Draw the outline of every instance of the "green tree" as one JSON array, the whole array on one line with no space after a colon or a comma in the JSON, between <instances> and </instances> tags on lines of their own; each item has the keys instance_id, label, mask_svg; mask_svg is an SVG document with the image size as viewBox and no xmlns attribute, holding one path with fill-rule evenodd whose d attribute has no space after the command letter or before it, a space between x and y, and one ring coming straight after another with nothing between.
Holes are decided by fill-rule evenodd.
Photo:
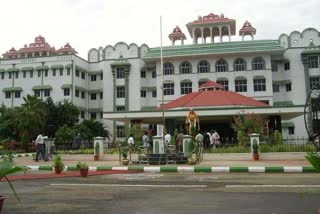
<instances>
[{"instance_id":1,"label":"green tree","mask_svg":"<svg viewBox=\"0 0 320 214\"><path fill-rule=\"evenodd\" d=\"M31 140L33 136L36 136L39 132L43 131L46 123L46 120L47 112L43 101L34 96L27 95L27 97L23 97L24 103L19 107L17 107L17 111L15 117L13 121L18 132L19 139L23 138L25 142ZM28 151L28 144L25 144L25 148L24 146L25 151Z\"/></svg>"},{"instance_id":2,"label":"green tree","mask_svg":"<svg viewBox=\"0 0 320 214\"><path fill-rule=\"evenodd\" d=\"M69 126L70 127L75 126L73 125L79 122L79 116L80 112L79 110L74 104L67 100L62 101L64 102L58 102L57 105L57 117L56 115L57 121L57 128L59 128L65 125Z\"/></svg>"}]
</instances>

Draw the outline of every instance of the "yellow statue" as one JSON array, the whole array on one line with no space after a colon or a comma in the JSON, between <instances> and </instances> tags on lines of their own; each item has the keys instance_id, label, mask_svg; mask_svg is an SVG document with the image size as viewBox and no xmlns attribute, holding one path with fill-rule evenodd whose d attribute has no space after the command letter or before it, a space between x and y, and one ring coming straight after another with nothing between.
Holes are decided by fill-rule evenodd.
<instances>
[{"instance_id":1,"label":"yellow statue","mask_svg":"<svg viewBox=\"0 0 320 214\"><path fill-rule=\"evenodd\" d=\"M186 129L189 135L195 134L196 133L192 133L192 132L193 127L195 132L197 131L195 130L200 130L200 127L199 118L196 112L191 108L190 109L190 110L187 115L185 123L186 125ZM198 127L197 125L198 123Z\"/></svg>"}]
</instances>

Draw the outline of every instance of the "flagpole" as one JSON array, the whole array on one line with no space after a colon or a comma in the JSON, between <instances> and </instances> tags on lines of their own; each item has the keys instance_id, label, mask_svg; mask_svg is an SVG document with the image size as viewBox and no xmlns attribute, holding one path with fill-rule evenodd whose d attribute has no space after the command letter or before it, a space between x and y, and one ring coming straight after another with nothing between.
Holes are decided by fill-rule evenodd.
<instances>
[{"instance_id":1,"label":"flagpole","mask_svg":"<svg viewBox=\"0 0 320 214\"><path fill-rule=\"evenodd\" d=\"M163 128L162 126L163 142L165 143L164 137L165 133L165 122L164 105L164 86L163 81L164 83L163 70L163 52L162 45L163 47L162 40L162 16L160 16L160 64L161 80L162 97L162 118Z\"/></svg>"}]
</instances>

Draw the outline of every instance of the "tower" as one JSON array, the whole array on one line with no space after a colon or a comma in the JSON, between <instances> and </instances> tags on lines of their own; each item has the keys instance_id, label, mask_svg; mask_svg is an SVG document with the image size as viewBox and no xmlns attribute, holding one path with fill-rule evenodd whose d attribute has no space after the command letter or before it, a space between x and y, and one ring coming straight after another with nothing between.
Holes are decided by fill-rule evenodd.
<instances>
[{"instance_id":1,"label":"tower","mask_svg":"<svg viewBox=\"0 0 320 214\"><path fill-rule=\"evenodd\" d=\"M184 41L186 38L185 34L183 33L179 27L180 26L176 26L173 30L173 31L170 35L169 33L169 38L172 42L173 47L175 45L175 41L177 40L181 40L181 45L185 44L184 43Z\"/></svg>"},{"instance_id":2,"label":"tower","mask_svg":"<svg viewBox=\"0 0 320 214\"><path fill-rule=\"evenodd\" d=\"M239 35L242 36L242 41L243 41L245 36L248 35L250 35L252 39L253 40L254 40L254 36L256 33L256 29L253 27L252 26L250 22L246 21L241 29L240 28Z\"/></svg>"},{"instance_id":3,"label":"tower","mask_svg":"<svg viewBox=\"0 0 320 214\"><path fill-rule=\"evenodd\" d=\"M219 41L222 42L222 38L223 36L227 36L229 37L229 41L231 41L231 35L235 35L236 29L236 20L227 18L222 14L220 16L212 13L208 15L203 17L199 16L197 21L190 22L186 25L188 30L190 34L193 39L193 44L198 44L198 39L201 38L201 42L203 43L207 43L207 38L209 38L213 44L214 41L215 43L215 37L220 37Z\"/></svg>"}]
</instances>

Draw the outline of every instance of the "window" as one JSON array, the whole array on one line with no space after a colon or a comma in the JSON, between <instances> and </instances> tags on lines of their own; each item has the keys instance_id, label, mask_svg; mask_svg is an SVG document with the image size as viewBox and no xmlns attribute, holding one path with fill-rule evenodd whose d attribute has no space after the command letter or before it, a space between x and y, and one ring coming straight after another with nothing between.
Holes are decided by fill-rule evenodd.
<instances>
[{"instance_id":1,"label":"window","mask_svg":"<svg viewBox=\"0 0 320 214\"><path fill-rule=\"evenodd\" d=\"M163 74L166 75L170 75L174 74L174 67L172 63L168 62L166 62L165 64L164 62L163 69Z\"/></svg>"},{"instance_id":2,"label":"window","mask_svg":"<svg viewBox=\"0 0 320 214\"><path fill-rule=\"evenodd\" d=\"M15 99L16 98L20 98L21 92L19 91L15 91L14 94Z\"/></svg>"},{"instance_id":3,"label":"window","mask_svg":"<svg viewBox=\"0 0 320 214\"><path fill-rule=\"evenodd\" d=\"M91 75L91 81L96 81L96 75Z\"/></svg>"},{"instance_id":4,"label":"window","mask_svg":"<svg viewBox=\"0 0 320 214\"><path fill-rule=\"evenodd\" d=\"M5 73L1 73L1 79L4 79Z\"/></svg>"},{"instance_id":5,"label":"window","mask_svg":"<svg viewBox=\"0 0 320 214\"><path fill-rule=\"evenodd\" d=\"M49 89L45 89L44 91L44 95L45 97L49 97L50 95L50 90Z\"/></svg>"},{"instance_id":6,"label":"window","mask_svg":"<svg viewBox=\"0 0 320 214\"><path fill-rule=\"evenodd\" d=\"M85 99L85 92L81 92L81 98L84 99Z\"/></svg>"},{"instance_id":7,"label":"window","mask_svg":"<svg viewBox=\"0 0 320 214\"><path fill-rule=\"evenodd\" d=\"M41 70L38 70L38 77L41 77Z\"/></svg>"},{"instance_id":8,"label":"window","mask_svg":"<svg viewBox=\"0 0 320 214\"><path fill-rule=\"evenodd\" d=\"M100 80L103 80L103 74L104 73L100 74Z\"/></svg>"},{"instance_id":9,"label":"window","mask_svg":"<svg viewBox=\"0 0 320 214\"><path fill-rule=\"evenodd\" d=\"M96 93L91 93L90 96L91 100L96 100Z\"/></svg>"},{"instance_id":10,"label":"window","mask_svg":"<svg viewBox=\"0 0 320 214\"><path fill-rule=\"evenodd\" d=\"M314 89L319 90L320 90L320 84L317 83L320 82L320 77L311 77L310 80L310 89L316 88Z\"/></svg>"},{"instance_id":11,"label":"window","mask_svg":"<svg viewBox=\"0 0 320 214\"><path fill-rule=\"evenodd\" d=\"M125 73L124 68L117 68L116 73L116 78L121 79L121 78L125 78Z\"/></svg>"},{"instance_id":12,"label":"window","mask_svg":"<svg viewBox=\"0 0 320 214\"><path fill-rule=\"evenodd\" d=\"M235 91L238 92L247 92L247 80L243 79L239 79L241 80L235 80Z\"/></svg>"},{"instance_id":13,"label":"window","mask_svg":"<svg viewBox=\"0 0 320 214\"><path fill-rule=\"evenodd\" d=\"M33 71L30 71L30 78L33 78Z\"/></svg>"},{"instance_id":14,"label":"window","mask_svg":"<svg viewBox=\"0 0 320 214\"><path fill-rule=\"evenodd\" d=\"M289 135L294 135L295 131L294 133L294 127L288 127L288 131Z\"/></svg>"},{"instance_id":15,"label":"window","mask_svg":"<svg viewBox=\"0 0 320 214\"><path fill-rule=\"evenodd\" d=\"M266 91L266 80L264 79L254 79L254 90L255 92L260 91Z\"/></svg>"},{"instance_id":16,"label":"window","mask_svg":"<svg viewBox=\"0 0 320 214\"><path fill-rule=\"evenodd\" d=\"M311 68L318 68L319 66L318 56L309 56L308 59L308 67Z\"/></svg>"},{"instance_id":17,"label":"window","mask_svg":"<svg viewBox=\"0 0 320 214\"><path fill-rule=\"evenodd\" d=\"M141 97L146 97L146 90L142 90L140 91L141 93Z\"/></svg>"},{"instance_id":18,"label":"window","mask_svg":"<svg viewBox=\"0 0 320 214\"><path fill-rule=\"evenodd\" d=\"M117 87L117 98L125 98L125 87L121 86L122 87Z\"/></svg>"},{"instance_id":19,"label":"window","mask_svg":"<svg viewBox=\"0 0 320 214\"><path fill-rule=\"evenodd\" d=\"M97 117L97 116L96 112L91 112L90 115L91 115L91 119L96 119Z\"/></svg>"},{"instance_id":20,"label":"window","mask_svg":"<svg viewBox=\"0 0 320 214\"><path fill-rule=\"evenodd\" d=\"M12 73L10 71L9 75L9 79L12 79Z\"/></svg>"},{"instance_id":21,"label":"window","mask_svg":"<svg viewBox=\"0 0 320 214\"><path fill-rule=\"evenodd\" d=\"M85 119L85 113L86 112L82 111L80 112L82 120L84 117Z\"/></svg>"},{"instance_id":22,"label":"window","mask_svg":"<svg viewBox=\"0 0 320 214\"><path fill-rule=\"evenodd\" d=\"M265 64L263 58L261 57L257 57L253 59L252 64L252 70L263 70L265 68Z\"/></svg>"},{"instance_id":23,"label":"window","mask_svg":"<svg viewBox=\"0 0 320 214\"><path fill-rule=\"evenodd\" d=\"M174 95L174 83L164 83L163 85L164 95Z\"/></svg>"},{"instance_id":24,"label":"window","mask_svg":"<svg viewBox=\"0 0 320 214\"><path fill-rule=\"evenodd\" d=\"M80 71L77 69L76 68L75 76L78 77L80 76Z\"/></svg>"},{"instance_id":25,"label":"window","mask_svg":"<svg viewBox=\"0 0 320 214\"><path fill-rule=\"evenodd\" d=\"M198 66L198 73L208 73L209 71L209 63L205 60L203 60L199 62L197 68Z\"/></svg>"},{"instance_id":26,"label":"window","mask_svg":"<svg viewBox=\"0 0 320 214\"><path fill-rule=\"evenodd\" d=\"M116 129L116 133L118 138L122 138L125 137L125 131L124 126L117 126Z\"/></svg>"},{"instance_id":27,"label":"window","mask_svg":"<svg viewBox=\"0 0 320 214\"><path fill-rule=\"evenodd\" d=\"M140 72L141 78L146 78L146 71L142 71Z\"/></svg>"},{"instance_id":28,"label":"window","mask_svg":"<svg viewBox=\"0 0 320 214\"><path fill-rule=\"evenodd\" d=\"M187 74L192 73L192 67L190 63L185 61L186 62L182 62L180 65L180 74Z\"/></svg>"},{"instance_id":29,"label":"window","mask_svg":"<svg viewBox=\"0 0 320 214\"><path fill-rule=\"evenodd\" d=\"M152 71L152 78L156 78L156 71Z\"/></svg>"},{"instance_id":30,"label":"window","mask_svg":"<svg viewBox=\"0 0 320 214\"><path fill-rule=\"evenodd\" d=\"M56 69L52 69L53 74L52 72L53 76L56 76Z\"/></svg>"},{"instance_id":31,"label":"window","mask_svg":"<svg viewBox=\"0 0 320 214\"><path fill-rule=\"evenodd\" d=\"M217 83L223 86L224 90L227 91L228 91L228 80L218 80Z\"/></svg>"},{"instance_id":32,"label":"window","mask_svg":"<svg viewBox=\"0 0 320 214\"><path fill-rule=\"evenodd\" d=\"M68 88L64 89L64 96L70 96L70 90L71 89Z\"/></svg>"},{"instance_id":33,"label":"window","mask_svg":"<svg viewBox=\"0 0 320 214\"><path fill-rule=\"evenodd\" d=\"M69 76L71 72L71 69L69 68L67 68L67 75Z\"/></svg>"},{"instance_id":34,"label":"window","mask_svg":"<svg viewBox=\"0 0 320 214\"><path fill-rule=\"evenodd\" d=\"M41 95L41 91L37 89L38 90L34 90L35 95L36 97L40 97Z\"/></svg>"},{"instance_id":35,"label":"window","mask_svg":"<svg viewBox=\"0 0 320 214\"><path fill-rule=\"evenodd\" d=\"M219 59L216 63L216 72L224 72L228 71L227 64L227 62L223 59Z\"/></svg>"},{"instance_id":36,"label":"window","mask_svg":"<svg viewBox=\"0 0 320 214\"><path fill-rule=\"evenodd\" d=\"M284 70L290 70L290 62L286 62L284 65Z\"/></svg>"},{"instance_id":37,"label":"window","mask_svg":"<svg viewBox=\"0 0 320 214\"><path fill-rule=\"evenodd\" d=\"M81 78L85 80L85 73L83 72L81 72Z\"/></svg>"},{"instance_id":38,"label":"window","mask_svg":"<svg viewBox=\"0 0 320 214\"><path fill-rule=\"evenodd\" d=\"M116 109L118 111L125 111L125 106L117 106Z\"/></svg>"},{"instance_id":39,"label":"window","mask_svg":"<svg viewBox=\"0 0 320 214\"><path fill-rule=\"evenodd\" d=\"M103 112L100 112L100 117L102 120L103 116Z\"/></svg>"},{"instance_id":40,"label":"window","mask_svg":"<svg viewBox=\"0 0 320 214\"><path fill-rule=\"evenodd\" d=\"M45 77L49 76L48 75L48 70L45 70L44 73L45 73Z\"/></svg>"},{"instance_id":41,"label":"window","mask_svg":"<svg viewBox=\"0 0 320 214\"><path fill-rule=\"evenodd\" d=\"M63 69L60 69L60 76L63 76Z\"/></svg>"},{"instance_id":42,"label":"window","mask_svg":"<svg viewBox=\"0 0 320 214\"><path fill-rule=\"evenodd\" d=\"M79 90L75 90L75 96L78 97L79 97Z\"/></svg>"},{"instance_id":43,"label":"window","mask_svg":"<svg viewBox=\"0 0 320 214\"><path fill-rule=\"evenodd\" d=\"M278 72L278 64L274 63L272 63L271 66L272 72Z\"/></svg>"},{"instance_id":44,"label":"window","mask_svg":"<svg viewBox=\"0 0 320 214\"><path fill-rule=\"evenodd\" d=\"M157 97L157 92L158 91L154 90L152 92L152 97Z\"/></svg>"},{"instance_id":45,"label":"window","mask_svg":"<svg viewBox=\"0 0 320 214\"><path fill-rule=\"evenodd\" d=\"M180 83L181 93L181 95L188 94L192 92L192 82L186 82L184 83Z\"/></svg>"},{"instance_id":46,"label":"window","mask_svg":"<svg viewBox=\"0 0 320 214\"><path fill-rule=\"evenodd\" d=\"M100 99L103 99L103 92L100 92Z\"/></svg>"},{"instance_id":47,"label":"window","mask_svg":"<svg viewBox=\"0 0 320 214\"><path fill-rule=\"evenodd\" d=\"M23 78L26 78L26 71L23 71Z\"/></svg>"},{"instance_id":48,"label":"window","mask_svg":"<svg viewBox=\"0 0 320 214\"><path fill-rule=\"evenodd\" d=\"M280 92L280 86L277 84L273 84L273 92Z\"/></svg>"},{"instance_id":49,"label":"window","mask_svg":"<svg viewBox=\"0 0 320 214\"><path fill-rule=\"evenodd\" d=\"M5 98L7 99L11 98L11 91L7 92L5 92Z\"/></svg>"},{"instance_id":50,"label":"window","mask_svg":"<svg viewBox=\"0 0 320 214\"><path fill-rule=\"evenodd\" d=\"M291 83L289 83L285 85L286 87L286 91L291 91L292 90L291 87Z\"/></svg>"},{"instance_id":51,"label":"window","mask_svg":"<svg viewBox=\"0 0 320 214\"><path fill-rule=\"evenodd\" d=\"M240 58L239 58L235 60L234 63L234 71L245 71L246 69L246 63L244 59Z\"/></svg>"},{"instance_id":52,"label":"window","mask_svg":"<svg viewBox=\"0 0 320 214\"><path fill-rule=\"evenodd\" d=\"M199 87L209 81L207 80L200 80L199 82L198 80L198 85Z\"/></svg>"},{"instance_id":53,"label":"window","mask_svg":"<svg viewBox=\"0 0 320 214\"><path fill-rule=\"evenodd\" d=\"M18 79L19 75L19 72L15 72L15 79Z\"/></svg>"}]
</instances>

